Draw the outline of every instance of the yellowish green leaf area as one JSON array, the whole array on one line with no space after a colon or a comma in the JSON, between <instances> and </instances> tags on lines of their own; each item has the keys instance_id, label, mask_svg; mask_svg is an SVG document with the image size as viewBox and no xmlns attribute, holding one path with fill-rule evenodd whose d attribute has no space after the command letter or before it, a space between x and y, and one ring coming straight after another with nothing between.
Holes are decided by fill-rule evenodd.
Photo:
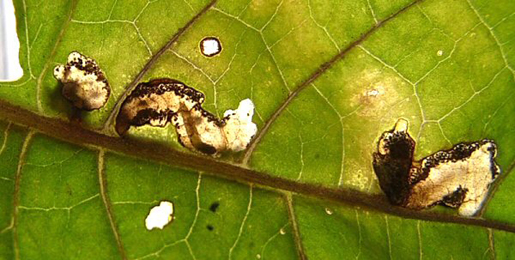
<instances>
[{"instance_id":1,"label":"yellowish green leaf area","mask_svg":"<svg viewBox=\"0 0 515 260\"><path fill-rule=\"evenodd\" d=\"M515 153L511 148L515 142L515 138L512 134L515 121L515 106L511 101L515 92L514 71L515 58L513 53L513 31L502 27L515 25L504 24L509 18L492 29L489 28L502 20L506 14L496 14L490 6L477 10L485 4L476 3L477 7L466 1L424 1L389 22L348 53L346 57L331 68L298 95L272 126L253 156L252 165L258 169L305 181L372 192L380 192L371 164L371 151L375 150L377 137L387 129L391 129L399 117L409 119L411 135L417 138L416 155L419 159L442 149L448 149L460 142L491 138L499 145L498 162L503 170L513 165ZM505 8L509 16L515 9L513 5Z\"/></svg>"},{"instance_id":2,"label":"yellowish green leaf area","mask_svg":"<svg viewBox=\"0 0 515 260\"><path fill-rule=\"evenodd\" d=\"M503 171L481 217L485 226L465 221L432 221L430 217L405 218L384 213L380 209L357 207L268 187L222 179L208 172L173 167L174 162L154 162L143 158L135 158L101 147L70 144L13 122L0 121L0 259L386 259L512 259L515 234L502 230L513 230L515 207L513 203L515 152L515 2L511 0L492 1L482 0L370 0L348 1L310 0L220 0L214 3L204 0L60 1L15 0L18 36L21 44L20 59L25 74L18 82L0 82L0 99L46 117L70 120L73 110L52 74L54 66L65 63L69 52L77 51L96 60L109 82L112 91L107 106L97 111L82 113L82 127L112 136L112 118L117 103L137 76L143 81L164 77L176 79L206 94L204 108L220 117L227 109L235 109L241 100L249 98L254 102L259 141L250 151L218 158L228 164L245 162L245 167L301 184L318 185L313 187L356 191L362 194L382 194L372 168L372 156L381 133L392 128L399 117L407 119L416 144L417 159L462 142L491 138L498 146L497 161ZM142 138L169 145L174 149L190 153L178 143L174 127L130 129L128 138ZM163 229L146 230L145 219L150 210L164 200L174 204L173 220ZM204 37L218 37L223 51L214 57L203 56L198 45ZM454 211L437 208L433 213L453 218Z\"/></svg>"}]
</instances>

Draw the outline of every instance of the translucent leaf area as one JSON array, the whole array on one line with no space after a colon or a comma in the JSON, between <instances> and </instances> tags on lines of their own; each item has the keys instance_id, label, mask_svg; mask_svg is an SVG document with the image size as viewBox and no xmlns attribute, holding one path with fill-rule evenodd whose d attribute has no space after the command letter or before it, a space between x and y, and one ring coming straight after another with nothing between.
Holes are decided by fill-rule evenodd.
<instances>
[{"instance_id":1,"label":"translucent leaf area","mask_svg":"<svg viewBox=\"0 0 515 260\"><path fill-rule=\"evenodd\" d=\"M84 0L58 1L14 0L23 77L15 82L0 82L0 259L378 259L512 259L515 240L515 207L511 201L515 188L515 131L515 2L511 0L490 1L484 0L369 0L347 1L313 0L133 0ZM494 140L498 148L497 161L502 171L479 215L473 218L459 217L456 211L439 206L421 212L390 206L379 187L371 162L380 134L392 128L399 117L409 120L409 132L416 142L415 158L419 159L459 143L488 139ZM220 118L226 110L237 108L240 101L249 97L255 104L254 122L258 125L258 133L246 151L212 158L181 147L173 126L131 128L123 138L114 133L114 123L120 104L137 83L158 78L173 78L206 94L204 108ZM52 71L56 65L65 63L71 51L77 51L96 60L111 85L111 97L104 108L79 115L64 97ZM162 229L146 230L145 217L163 200L174 203L173 219ZM222 52L209 58L202 54L199 45L205 37L216 37L221 42Z\"/></svg>"}]
</instances>

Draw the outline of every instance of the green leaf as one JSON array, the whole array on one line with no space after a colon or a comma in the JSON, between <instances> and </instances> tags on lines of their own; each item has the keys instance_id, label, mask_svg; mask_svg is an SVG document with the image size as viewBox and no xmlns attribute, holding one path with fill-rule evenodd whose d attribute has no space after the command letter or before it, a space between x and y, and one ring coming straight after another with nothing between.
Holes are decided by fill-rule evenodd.
<instances>
[{"instance_id":1,"label":"green leaf","mask_svg":"<svg viewBox=\"0 0 515 260\"><path fill-rule=\"evenodd\" d=\"M515 228L513 198L515 154L515 102L511 102L515 88L515 5L513 1L434 0L286 1L166 0L152 1L55 1L15 0L23 77L15 82L0 82L0 109L2 141L0 149L0 259L139 259L143 258L188 259L301 259L396 258L511 259ZM379 136L402 117L410 121L410 134L415 137L417 159L462 142L490 138L498 144L498 160L502 173L479 216L469 219L442 207L421 211L413 211L389 205L379 188L371 161ZM174 78L206 94L205 108L220 117L226 109L236 108L241 99L251 98L256 106L255 120L260 131L246 151L216 159L190 152L179 144L173 127L131 129L126 137L114 135L113 124L119 104L138 82L165 77ZM70 51L78 51L96 60L107 76L113 92L107 106L98 111L82 113L82 122L69 121L73 111L52 75L53 66L64 63ZM174 202L174 220L162 230L145 230L145 219L150 209L163 200ZM217 36L224 47L220 55L208 59L199 52L199 42L206 36Z\"/></svg>"}]
</instances>

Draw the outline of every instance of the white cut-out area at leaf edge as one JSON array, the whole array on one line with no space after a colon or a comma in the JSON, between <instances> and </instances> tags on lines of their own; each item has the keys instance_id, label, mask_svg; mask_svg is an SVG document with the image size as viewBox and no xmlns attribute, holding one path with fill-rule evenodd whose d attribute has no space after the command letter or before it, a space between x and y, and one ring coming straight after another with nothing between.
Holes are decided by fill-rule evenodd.
<instances>
[{"instance_id":1,"label":"white cut-out area at leaf edge","mask_svg":"<svg viewBox=\"0 0 515 260\"><path fill-rule=\"evenodd\" d=\"M2 32L0 30L0 55L1 59L0 66L0 82L7 81L14 81L20 79L23 75L23 70L21 67L19 59L19 52L20 44L16 29L16 21L13 3L13 1L2 1L0 4L0 24L4 27Z\"/></svg>"}]
</instances>

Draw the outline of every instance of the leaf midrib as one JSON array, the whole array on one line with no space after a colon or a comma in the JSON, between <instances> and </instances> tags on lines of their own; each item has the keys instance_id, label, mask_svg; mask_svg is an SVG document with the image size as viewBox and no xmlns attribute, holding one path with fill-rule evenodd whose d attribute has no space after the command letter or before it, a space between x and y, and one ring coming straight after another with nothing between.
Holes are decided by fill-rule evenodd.
<instances>
[{"instance_id":1,"label":"leaf midrib","mask_svg":"<svg viewBox=\"0 0 515 260\"><path fill-rule=\"evenodd\" d=\"M406 218L484 227L511 232L515 232L515 226L494 221L477 218L472 219L453 215L445 215L432 212L414 211L391 206L382 195L373 195L353 190L345 190L325 187L314 184L300 183L287 179L270 175L225 162L217 161L212 158L195 154L181 152L164 145L110 136L103 134L91 129L87 129L78 124L44 116L0 100L0 116L16 124L27 126L43 134L68 142L101 150L105 149L139 158L144 158L172 166L191 169L231 180L248 184L254 184L266 189L284 192L291 192L324 200L328 200L350 206L357 206L372 210ZM425 0L415 0L390 16L378 22L358 39L351 43L328 61L315 70L310 76L296 87L271 116L240 160L246 165L258 143L286 107L297 95L337 62L344 58L346 54L391 20ZM122 96L118 101L106 122L103 132L108 133L113 124L120 103L159 58L164 53L197 21L200 16L208 11L216 4L217 0L213 0L207 5L180 29L157 53L152 56L135 78L127 87ZM513 163L507 173L514 168Z\"/></svg>"},{"instance_id":2,"label":"leaf midrib","mask_svg":"<svg viewBox=\"0 0 515 260\"><path fill-rule=\"evenodd\" d=\"M83 128L80 124L70 122L55 118L46 117L4 101L0 99L0 117L16 124L26 126L38 132L63 141L83 146L89 147L94 150L104 149L137 158L143 158L171 166L189 169L242 183L256 185L265 189L282 192L291 192L323 200L327 200L348 206L356 206L375 211L406 218L484 227L515 233L515 225L477 218L471 218L425 211L415 211L390 205L382 195L373 195L354 190L330 188L315 184L302 183L246 168L233 164L216 160L206 156L178 151L166 145L139 140L109 136L90 129Z\"/></svg>"}]
</instances>

